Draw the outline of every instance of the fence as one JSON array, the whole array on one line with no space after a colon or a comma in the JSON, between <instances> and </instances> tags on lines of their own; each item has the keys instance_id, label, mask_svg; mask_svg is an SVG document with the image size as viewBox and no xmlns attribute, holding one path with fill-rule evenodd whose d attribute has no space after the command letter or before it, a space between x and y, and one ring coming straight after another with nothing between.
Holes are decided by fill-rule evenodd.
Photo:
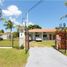
<instances>
[{"instance_id":1,"label":"fence","mask_svg":"<svg viewBox=\"0 0 67 67\"><path fill-rule=\"evenodd\" d=\"M66 54L67 44L67 34L65 30L62 31L56 31L56 36L58 35L58 37L56 37L56 46L57 49L64 49ZM59 36L61 39L59 41Z\"/></svg>"}]
</instances>

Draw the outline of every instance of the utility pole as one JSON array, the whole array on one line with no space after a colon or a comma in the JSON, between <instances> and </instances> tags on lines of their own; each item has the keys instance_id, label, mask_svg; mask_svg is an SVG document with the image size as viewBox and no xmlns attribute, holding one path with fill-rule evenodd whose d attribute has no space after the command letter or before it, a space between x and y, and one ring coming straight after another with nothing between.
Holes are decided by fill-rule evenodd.
<instances>
[{"instance_id":1,"label":"utility pole","mask_svg":"<svg viewBox=\"0 0 67 67\"><path fill-rule=\"evenodd\" d=\"M29 33L27 27L29 25L27 25L29 21L29 12L39 5L42 1L41 0L39 1L34 5L27 11L26 15L25 28L25 46L26 54L29 49Z\"/></svg>"}]
</instances>

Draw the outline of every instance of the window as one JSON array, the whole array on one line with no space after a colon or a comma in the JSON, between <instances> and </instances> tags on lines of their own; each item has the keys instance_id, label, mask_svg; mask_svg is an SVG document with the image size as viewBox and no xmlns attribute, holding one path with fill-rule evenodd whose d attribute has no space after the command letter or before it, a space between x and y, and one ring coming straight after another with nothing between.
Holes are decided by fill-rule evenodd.
<instances>
[{"instance_id":1,"label":"window","mask_svg":"<svg viewBox=\"0 0 67 67\"><path fill-rule=\"evenodd\" d=\"M47 35L43 35L43 37L47 37Z\"/></svg>"},{"instance_id":2,"label":"window","mask_svg":"<svg viewBox=\"0 0 67 67\"><path fill-rule=\"evenodd\" d=\"M36 37L39 37L39 33L37 31L35 34Z\"/></svg>"},{"instance_id":3,"label":"window","mask_svg":"<svg viewBox=\"0 0 67 67\"><path fill-rule=\"evenodd\" d=\"M34 36L39 37L39 35L36 35Z\"/></svg>"}]
</instances>

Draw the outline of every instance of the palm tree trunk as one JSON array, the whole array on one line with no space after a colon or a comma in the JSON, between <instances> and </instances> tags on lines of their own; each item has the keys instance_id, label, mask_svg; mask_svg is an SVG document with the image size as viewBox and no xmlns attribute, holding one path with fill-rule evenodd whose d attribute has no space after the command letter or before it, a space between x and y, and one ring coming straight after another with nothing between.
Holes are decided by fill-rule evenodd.
<instances>
[{"instance_id":1,"label":"palm tree trunk","mask_svg":"<svg viewBox=\"0 0 67 67\"><path fill-rule=\"evenodd\" d=\"M13 48L13 40L12 29L10 29L10 33L11 39L11 45Z\"/></svg>"}]
</instances>

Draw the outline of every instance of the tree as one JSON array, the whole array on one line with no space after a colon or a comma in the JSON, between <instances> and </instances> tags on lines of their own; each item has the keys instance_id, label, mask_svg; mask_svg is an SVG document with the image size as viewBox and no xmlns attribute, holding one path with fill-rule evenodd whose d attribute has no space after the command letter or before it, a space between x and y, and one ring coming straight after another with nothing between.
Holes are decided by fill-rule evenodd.
<instances>
[{"instance_id":1,"label":"tree","mask_svg":"<svg viewBox=\"0 0 67 67\"><path fill-rule=\"evenodd\" d=\"M67 14L63 15L65 16L60 17L60 21L61 20L65 18L67 18ZM66 30L67 29L66 24L67 23L63 23L63 28L64 26ZM67 6L67 2L65 2L64 5ZM62 27L62 24L59 26Z\"/></svg>"},{"instance_id":2,"label":"tree","mask_svg":"<svg viewBox=\"0 0 67 67\"><path fill-rule=\"evenodd\" d=\"M67 2L65 2L64 5L67 6Z\"/></svg>"},{"instance_id":3,"label":"tree","mask_svg":"<svg viewBox=\"0 0 67 67\"><path fill-rule=\"evenodd\" d=\"M10 31L10 37L12 44L12 48L13 46L13 41L12 34L13 24L14 23L10 20L7 21L6 20L4 24L5 28L5 29L9 29Z\"/></svg>"},{"instance_id":4,"label":"tree","mask_svg":"<svg viewBox=\"0 0 67 67\"><path fill-rule=\"evenodd\" d=\"M62 18L67 18L67 14L63 15L65 16L60 17L60 20L64 19ZM63 4L66 6L67 6L67 1Z\"/></svg>"},{"instance_id":5,"label":"tree","mask_svg":"<svg viewBox=\"0 0 67 67\"><path fill-rule=\"evenodd\" d=\"M38 25L30 25L29 24L28 29L40 29L42 28Z\"/></svg>"},{"instance_id":6,"label":"tree","mask_svg":"<svg viewBox=\"0 0 67 67\"><path fill-rule=\"evenodd\" d=\"M6 21L4 25L6 28L4 29L10 29L10 32L12 32L13 24L10 19L9 21L8 19L7 23Z\"/></svg>"},{"instance_id":7,"label":"tree","mask_svg":"<svg viewBox=\"0 0 67 67\"><path fill-rule=\"evenodd\" d=\"M3 28L1 31L0 29L0 33L4 33L4 32Z\"/></svg>"}]
</instances>

